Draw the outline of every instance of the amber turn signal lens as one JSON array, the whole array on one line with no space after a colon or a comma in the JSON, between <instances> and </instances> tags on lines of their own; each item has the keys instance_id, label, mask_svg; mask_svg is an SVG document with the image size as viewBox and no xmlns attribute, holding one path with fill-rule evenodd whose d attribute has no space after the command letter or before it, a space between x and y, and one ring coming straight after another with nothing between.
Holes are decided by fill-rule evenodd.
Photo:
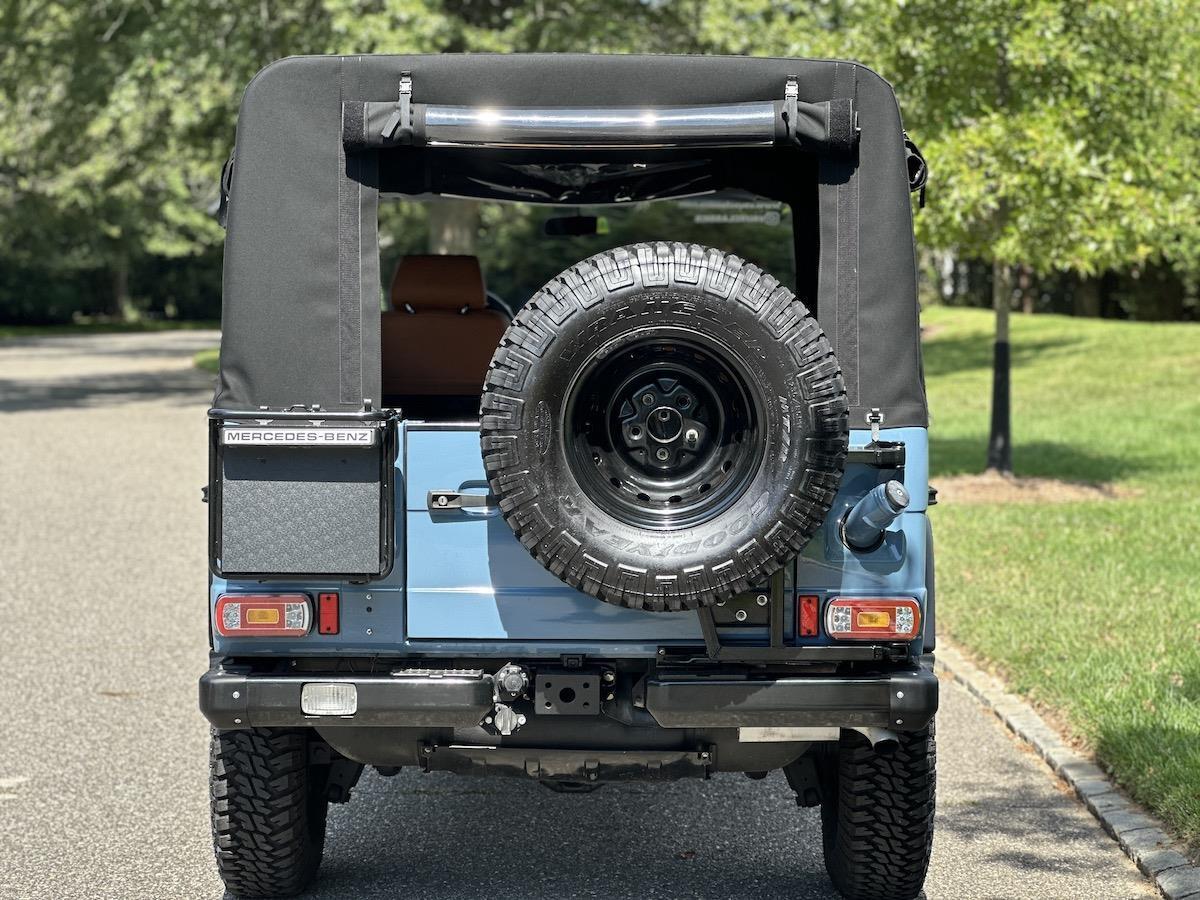
<instances>
[{"instance_id":1,"label":"amber turn signal lens","mask_svg":"<svg viewBox=\"0 0 1200 900\"><path fill-rule=\"evenodd\" d=\"M891 617L889 613L885 611L878 610L874 611L859 611L857 614L857 628L886 628L890 627L891 621Z\"/></svg>"}]
</instances>

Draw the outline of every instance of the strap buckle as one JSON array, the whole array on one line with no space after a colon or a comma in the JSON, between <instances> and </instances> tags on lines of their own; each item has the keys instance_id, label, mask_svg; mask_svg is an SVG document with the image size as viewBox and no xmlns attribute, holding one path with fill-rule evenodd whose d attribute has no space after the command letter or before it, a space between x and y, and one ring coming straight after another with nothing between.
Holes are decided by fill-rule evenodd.
<instances>
[{"instance_id":1,"label":"strap buckle","mask_svg":"<svg viewBox=\"0 0 1200 900\"><path fill-rule=\"evenodd\" d=\"M411 72L402 72L400 78L398 90L398 104L396 109L388 119L382 129L381 136L387 140L392 140L400 129L410 130L412 125L411 109L412 89L412 83Z\"/></svg>"}]
</instances>

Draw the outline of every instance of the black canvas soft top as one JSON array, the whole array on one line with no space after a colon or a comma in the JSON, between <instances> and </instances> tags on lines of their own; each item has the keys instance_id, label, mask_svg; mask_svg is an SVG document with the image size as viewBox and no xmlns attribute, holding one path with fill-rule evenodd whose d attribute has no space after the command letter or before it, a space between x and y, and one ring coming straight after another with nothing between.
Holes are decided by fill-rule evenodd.
<instances>
[{"instance_id":1,"label":"black canvas soft top","mask_svg":"<svg viewBox=\"0 0 1200 900\"><path fill-rule=\"evenodd\" d=\"M426 189L444 154L571 154L587 130L590 158L614 154L722 153L730 145L771 156L775 172L815 179L819 265L809 297L841 363L851 404L851 427L863 427L870 409L880 409L887 427L928 424L920 357L916 273L904 132L892 88L861 64L838 61L766 58L544 54L523 55L428 55L288 57L267 67L249 84L241 105L229 191L224 267L221 366L214 407L237 410L320 406L322 410L349 411L380 401L380 286L377 207L381 178L417 181ZM505 150L481 145L471 125L480 112L513 119ZM660 146L641 142L639 125L651 120L668 135Z\"/></svg>"}]
</instances>

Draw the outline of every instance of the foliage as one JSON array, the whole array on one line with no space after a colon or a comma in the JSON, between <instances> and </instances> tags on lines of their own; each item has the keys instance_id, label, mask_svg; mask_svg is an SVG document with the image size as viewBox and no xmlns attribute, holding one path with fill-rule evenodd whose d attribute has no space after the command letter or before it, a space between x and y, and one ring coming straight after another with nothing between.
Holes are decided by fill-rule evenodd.
<instances>
[{"instance_id":1,"label":"foliage","mask_svg":"<svg viewBox=\"0 0 1200 900\"><path fill-rule=\"evenodd\" d=\"M1120 498L1045 504L955 504L952 494L931 511L938 552L940 629L1002 669L1012 687L1064 713L1066 722L1131 794L1166 819L1194 847L1200 848L1200 591L1195 576L1200 498L1190 486L1200 482L1200 406L1190 386L1200 380L1200 325L1114 322L1042 315L1013 317L1013 389L1016 467L1025 475L1111 484ZM981 470L988 426L988 387L991 375L991 316L984 311L940 308L922 316L933 334L925 346L927 385L935 427L931 433L932 481Z\"/></svg>"},{"instance_id":2,"label":"foliage","mask_svg":"<svg viewBox=\"0 0 1200 900\"><path fill-rule=\"evenodd\" d=\"M237 100L253 73L274 58L297 53L474 51L699 52L858 57L897 84L908 122L934 165L933 204L917 220L924 242L965 256L1021 263L1039 272L1125 270L1147 262L1192 274L1200 270L1196 170L1200 39L1183 0L1083 3L1042 0L812 0L260 0L252 5L209 0L49 0L40 4L8 2L0 15L0 225L6 237L1 253L0 315L54 313L72 294L104 296L110 312L128 311L132 298L154 295L145 260L184 259L207 269L223 237L213 218L220 166L233 143ZM28 291L14 284L19 269Z\"/></svg>"},{"instance_id":3,"label":"foliage","mask_svg":"<svg viewBox=\"0 0 1200 900\"><path fill-rule=\"evenodd\" d=\"M931 246L956 248L960 255L1029 266L1034 272L1072 271L1086 275L1155 261L1195 273L1200 266L1196 205L1200 197L1200 180L1191 161L1200 156L1200 132L1194 118L1200 99L1200 38L1194 26L1194 6L1176 0L1082 3L1041 0L912 0L881 4L857 22L852 43L897 86L908 123L933 165L932 207L917 219L923 239Z\"/></svg>"},{"instance_id":4,"label":"foliage","mask_svg":"<svg viewBox=\"0 0 1200 900\"><path fill-rule=\"evenodd\" d=\"M197 352L193 359L193 364L200 369L215 374L219 371L219 348L212 348Z\"/></svg>"}]
</instances>

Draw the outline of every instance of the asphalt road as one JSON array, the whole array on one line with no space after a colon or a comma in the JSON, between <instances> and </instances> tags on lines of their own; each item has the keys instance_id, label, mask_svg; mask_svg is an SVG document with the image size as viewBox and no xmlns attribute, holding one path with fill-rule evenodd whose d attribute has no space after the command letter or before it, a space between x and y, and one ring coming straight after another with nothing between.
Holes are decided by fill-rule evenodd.
<instances>
[{"instance_id":1,"label":"asphalt road","mask_svg":"<svg viewBox=\"0 0 1200 900\"><path fill-rule=\"evenodd\" d=\"M221 897L212 861L207 810L207 727L196 708L196 679L206 665L205 522L199 489L206 479L205 416L212 380L189 367L192 353L216 342L213 333L173 333L0 340L0 812L0 898ZM610 785L589 796L560 796L525 781L405 773L390 779L366 773L350 804L333 808L318 897L686 897L823 898L833 896L821 864L818 819L813 811L796 809L781 775L757 783L735 775L659 787ZM930 898L1125 898L1154 896L1146 883L1083 807L959 687L946 682L939 719L939 823L926 895Z\"/></svg>"}]
</instances>

